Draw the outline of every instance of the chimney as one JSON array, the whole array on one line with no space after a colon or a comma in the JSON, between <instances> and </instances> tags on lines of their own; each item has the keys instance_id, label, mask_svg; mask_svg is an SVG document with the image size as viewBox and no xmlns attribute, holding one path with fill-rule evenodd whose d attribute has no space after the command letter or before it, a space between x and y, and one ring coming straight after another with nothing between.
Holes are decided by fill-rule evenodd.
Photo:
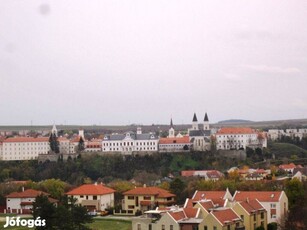
<instances>
[{"instance_id":1,"label":"chimney","mask_svg":"<svg viewBox=\"0 0 307 230\"><path fill-rule=\"evenodd\" d=\"M97 186L97 182L95 182L95 186Z\"/></svg>"},{"instance_id":2,"label":"chimney","mask_svg":"<svg viewBox=\"0 0 307 230\"><path fill-rule=\"evenodd\" d=\"M26 191L25 190L23 186L22 188L22 192Z\"/></svg>"},{"instance_id":3,"label":"chimney","mask_svg":"<svg viewBox=\"0 0 307 230\"><path fill-rule=\"evenodd\" d=\"M143 187L146 188L146 184L144 184Z\"/></svg>"}]
</instances>

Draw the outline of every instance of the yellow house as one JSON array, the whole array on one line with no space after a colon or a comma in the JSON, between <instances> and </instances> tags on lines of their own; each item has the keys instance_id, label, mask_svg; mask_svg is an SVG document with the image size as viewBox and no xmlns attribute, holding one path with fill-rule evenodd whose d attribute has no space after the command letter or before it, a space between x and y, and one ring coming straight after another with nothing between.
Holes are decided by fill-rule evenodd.
<instances>
[{"instance_id":1,"label":"yellow house","mask_svg":"<svg viewBox=\"0 0 307 230\"><path fill-rule=\"evenodd\" d=\"M123 193L124 197L123 203L122 205L122 209L127 211L127 214L135 214L136 211L139 210L143 212L149 210L156 208L154 207L159 207L161 208L169 206L175 203L175 195L171 193L166 190L156 187L138 187Z\"/></svg>"},{"instance_id":2,"label":"yellow house","mask_svg":"<svg viewBox=\"0 0 307 230\"><path fill-rule=\"evenodd\" d=\"M235 213L233 209L229 208L221 208L210 212L199 225L199 229L204 230L245 230L245 228L242 219Z\"/></svg>"},{"instance_id":3,"label":"yellow house","mask_svg":"<svg viewBox=\"0 0 307 230\"><path fill-rule=\"evenodd\" d=\"M254 230L258 227L260 226L264 227L265 230L267 230L267 212L264 207L260 204L258 200L248 200L248 199L245 201L237 202L233 205L233 209L240 217L243 220L245 228L248 230Z\"/></svg>"},{"instance_id":4,"label":"yellow house","mask_svg":"<svg viewBox=\"0 0 307 230\"><path fill-rule=\"evenodd\" d=\"M266 209L267 213L267 219L268 223L274 222L281 223L285 216L288 212L288 199L284 191L236 191L233 197L233 201L245 201L246 199L253 200L257 199L262 206Z\"/></svg>"}]
</instances>

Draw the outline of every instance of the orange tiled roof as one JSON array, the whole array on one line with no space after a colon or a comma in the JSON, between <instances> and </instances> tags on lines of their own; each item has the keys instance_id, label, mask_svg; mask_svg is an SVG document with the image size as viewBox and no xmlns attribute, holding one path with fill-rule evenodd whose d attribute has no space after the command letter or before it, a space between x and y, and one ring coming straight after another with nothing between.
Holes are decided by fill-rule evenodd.
<instances>
[{"instance_id":1,"label":"orange tiled roof","mask_svg":"<svg viewBox=\"0 0 307 230\"><path fill-rule=\"evenodd\" d=\"M252 213L255 211L263 210L264 209L262 205L256 200L251 200L247 201L248 200L240 202L240 204L247 212L251 214Z\"/></svg>"},{"instance_id":2,"label":"orange tiled roof","mask_svg":"<svg viewBox=\"0 0 307 230\"><path fill-rule=\"evenodd\" d=\"M30 189L28 189L22 192L16 192L10 193L10 194L5 197L7 198L34 198L40 195L50 196L48 195L50 194L41 191Z\"/></svg>"},{"instance_id":3,"label":"orange tiled roof","mask_svg":"<svg viewBox=\"0 0 307 230\"><path fill-rule=\"evenodd\" d=\"M240 219L240 218L233 210L229 208L230 209L228 209L213 211L210 213L215 216L222 224L224 226L226 223L235 221L236 220Z\"/></svg>"},{"instance_id":4,"label":"orange tiled roof","mask_svg":"<svg viewBox=\"0 0 307 230\"><path fill-rule=\"evenodd\" d=\"M191 218L196 218L198 213L198 210L200 209L192 208L183 208L184 214L185 212L186 217Z\"/></svg>"},{"instance_id":5,"label":"orange tiled roof","mask_svg":"<svg viewBox=\"0 0 307 230\"><path fill-rule=\"evenodd\" d=\"M182 219L186 218L185 213L182 211L178 211L174 212L169 212L169 214L176 220L174 221L178 221Z\"/></svg>"},{"instance_id":6,"label":"orange tiled roof","mask_svg":"<svg viewBox=\"0 0 307 230\"><path fill-rule=\"evenodd\" d=\"M104 186L100 184L84 184L66 193L68 195L99 195L110 194L115 192L116 191L112 189Z\"/></svg>"},{"instance_id":7,"label":"orange tiled roof","mask_svg":"<svg viewBox=\"0 0 307 230\"><path fill-rule=\"evenodd\" d=\"M281 169L291 169L296 168L296 165L293 163L289 163L291 164L283 164L278 167Z\"/></svg>"},{"instance_id":8,"label":"orange tiled roof","mask_svg":"<svg viewBox=\"0 0 307 230\"><path fill-rule=\"evenodd\" d=\"M123 195L154 195L160 198L174 197L175 195L171 193L166 190L156 187L138 187L131 190L124 192Z\"/></svg>"},{"instance_id":9,"label":"orange tiled roof","mask_svg":"<svg viewBox=\"0 0 307 230\"><path fill-rule=\"evenodd\" d=\"M224 195L225 197L226 192L224 191L196 191L192 199L196 201L198 201L204 199L209 199L213 200L213 199L217 200L219 199L223 199Z\"/></svg>"},{"instance_id":10,"label":"orange tiled roof","mask_svg":"<svg viewBox=\"0 0 307 230\"><path fill-rule=\"evenodd\" d=\"M236 191L236 193L234 195L234 200L239 201L243 201L247 199L248 198L249 200L253 200L257 199L260 202L278 202L282 192L280 191Z\"/></svg>"},{"instance_id":11,"label":"orange tiled roof","mask_svg":"<svg viewBox=\"0 0 307 230\"><path fill-rule=\"evenodd\" d=\"M199 202L199 203L205 210L210 211L208 210L214 208L214 205L212 201L207 201L203 202Z\"/></svg>"},{"instance_id":12,"label":"orange tiled roof","mask_svg":"<svg viewBox=\"0 0 307 230\"><path fill-rule=\"evenodd\" d=\"M21 142L48 142L49 140L49 138L47 137L39 137L35 138L31 137L11 137L13 138L8 138L3 141L4 143Z\"/></svg>"},{"instance_id":13,"label":"orange tiled roof","mask_svg":"<svg viewBox=\"0 0 307 230\"><path fill-rule=\"evenodd\" d=\"M221 128L217 133L217 135L222 134L255 134L256 132L256 131L250 128L244 127L223 127L225 128Z\"/></svg>"},{"instance_id":14,"label":"orange tiled roof","mask_svg":"<svg viewBox=\"0 0 307 230\"><path fill-rule=\"evenodd\" d=\"M160 138L159 140L159 144L186 144L184 143L188 144L190 143L189 138L189 136L184 136L182 137L166 138Z\"/></svg>"}]
</instances>

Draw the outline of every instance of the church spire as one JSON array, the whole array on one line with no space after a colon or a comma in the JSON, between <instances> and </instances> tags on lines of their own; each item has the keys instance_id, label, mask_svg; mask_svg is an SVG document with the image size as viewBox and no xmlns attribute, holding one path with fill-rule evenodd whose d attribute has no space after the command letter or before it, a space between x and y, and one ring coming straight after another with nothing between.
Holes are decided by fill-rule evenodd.
<instances>
[{"instance_id":1,"label":"church spire","mask_svg":"<svg viewBox=\"0 0 307 230\"><path fill-rule=\"evenodd\" d=\"M192 119L193 122L197 122L196 112L195 114L194 112L193 121Z\"/></svg>"},{"instance_id":2,"label":"church spire","mask_svg":"<svg viewBox=\"0 0 307 230\"><path fill-rule=\"evenodd\" d=\"M205 113L204 121L209 121L207 113Z\"/></svg>"},{"instance_id":3,"label":"church spire","mask_svg":"<svg viewBox=\"0 0 307 230\"><path fill-rule=\"evenodd\" d=\"M170 123L170 128L173 128L173 124L172 117Z\"/></svg>"}]
</instances>

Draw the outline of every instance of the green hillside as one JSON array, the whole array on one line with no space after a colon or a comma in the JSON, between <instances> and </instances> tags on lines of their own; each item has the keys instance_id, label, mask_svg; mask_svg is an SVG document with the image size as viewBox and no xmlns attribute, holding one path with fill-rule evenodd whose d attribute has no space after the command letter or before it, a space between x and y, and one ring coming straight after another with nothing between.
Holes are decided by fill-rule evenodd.
<instances>
[{"instance_id":1,"label":"green hillside","mask_svg":"<svg viewBox=\"0 0 307 230\"><path fill-rule=\"evenodd\" d=\"M305 150L295 145L287 143L278 143L272 142L268 144L268 149L271 154L274 154L276 159L285 158L291 158L291 156L295 155L299 158L306 158L307 156L307 150Z\"/></svg>"}]
</instances>

